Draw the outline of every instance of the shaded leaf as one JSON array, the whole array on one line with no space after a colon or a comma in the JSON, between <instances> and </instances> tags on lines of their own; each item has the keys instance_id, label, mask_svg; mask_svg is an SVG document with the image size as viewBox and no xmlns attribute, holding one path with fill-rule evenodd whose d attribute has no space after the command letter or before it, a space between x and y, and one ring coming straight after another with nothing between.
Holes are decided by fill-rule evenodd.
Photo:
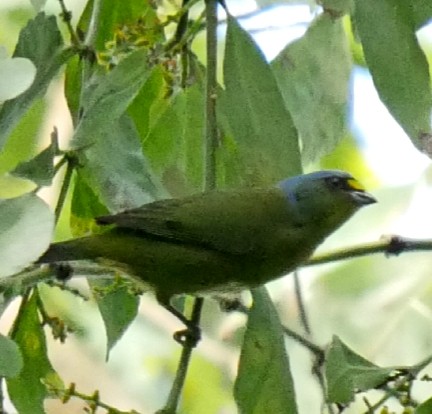
<instances>
[{"instance_id":1,"label":"shaded leaf","mask_svg":"<svg viewBox=\"0 0 432 414\"><path fill-rule=\"evenodd\" d=\"M244 31L233 17L229 16L228 23L224 63L224 74L225 92L221 92L217 102L225 133L233 138L238 148L237 161L241 160L243 175L239 177L255 184L267 184L275 181L301 172L301 167L297 133L292 121L290 114L287 110L272 71L261 52L248 33Z\"/></svg>"},{"instance_id":2,"label":"shaded leaf","mask_svg":"<svg viewBox=\"0 0 432 414\"><path fill-rule=\"evenodd\" d=\"M90 233L96 226L94 219L96 217L105 215L109 213L108 209L99 201L99 199L95 193L81 176L80 171L78 171L75 177L74 189L72 198L71 207L70 223L72 234L77 237Z\"/></svg>"},{"instance_id":3,"label":"shaded leaf","mask_svg":"<svg viewBox=\"0 0 432 414\"><path fill-rule=\"evenodd\" d=\"M156 181L142 152L137 130L131 119L125 115L126 110L145 82L149 74L147 63L147 55L145 51L139 49L123 60L110 72L104 76L99 76L92 79L92 84L87 85L82 103L83 113L75 132L73 139L73 145L77 150L81 166L80 173L98 197L100 202L111 211L115 211L138 206L158 197L162 191Z\"/></svg>"},{"instance_id":4,"label":"shaded leaf","mask_svg":"<svg viewBox=\"0 0 432 414\"><path fill-rule=\"evenodd\" d=\"M327 13L330 16L334 19L340 17L341 17L345 14L351 13L354 7L354 0L320 0L320 4Z\"/></svg>"},{"instance_id":5,"label":"shaded leaf","mask_svg":"<svg viewBox=\"0 0 432 414\"><path fill-rule=\"evenodd\" d=\"M151 69L151 71L144 85L128 108L128 112L135 124L142 141L147 141L150 128L157 123L159 118L169 104L170 103L170 99L167 95L168 88L164 76L165 78L164 70L160 64ZM147 156L151 159L150 155L146 153Z\"/></svg>"},{"instance_id":6,"label":"shaded leaf","mask_svg":"<svg viewBox=\"0 0 432 414\"><path fill-rule=\"evenodd\" d=\"M20 313L15 321L11 337L19 346L22 354L24 365L18 376L7 380L8 392L13 403L19 413L45 414L43 405L44 399L50 394L46 386L49 384L62 388L63 384L51 365L47 355L46 338L41 324L39 320L37 309L37 294L35 291L28 301L21 306Z\"/></svg>"},{"instance_id":7,"label":"shaded leaf","mask_svg":"<svg viewBox=\"0 0 432 414\"><path fill-rule=\"evenodd\" d=\"M420 28L432 20L432 3L428 0L408 0L408 3L412 6L414 19L415 24L416 28Z\"/></svg>"},{"instance_id":8,"label":"shaded leaf","mask_svg":"<svg viewBox=\"0 0 432 414\"><path fill-rule=\"evenodd\" d=\"M23 58L17 58L7 59L0 58L0 103L16 97L30 87L36 75L36 69L33 63L29 59Z\"/></svg>"},{"instance_id":9,"label":"shaded leaf","mask_svg":"<svg viewBox=\"0 0 432 414\"><path fill-rule=\"evenodd\" d=\"M128 41L125 36L119 35L119 30L124 29L126 34L139 36L137 33L142 32L141 44L149 44L148 40L156 34L163 37L163 26L158 25L158 18L153 4L146 0L131 0L127 2L112 1L100 2L96 2L98 10L94 10L94 2L90 0L87 3L77 25L77 29L82 33L88 33L92 15L97 14L98 24L91 28L94 38L92 44L99 55L104 54L109 54L106 48L109 43L113 47L120 38L118 49L122 51ZM78 120L82 85L81 85L83 65L83 61L77 58L69 62L66 71L65 96L75 124ZM138 38L134 38L129 41L130 45L135 49Z\"/></svg>"},{"instance_id":10,"label":"shaded leaf","mask_svg":"<svg viewBox=\"0 0 432 414\"><path fill-rule=\"evenodd\" d=\"M314 161L332 151L344 136L346 129L346 117L349 79L351 70L351 59L347 41L341 19L334 20L328 14L323 14L311 25L305 35L285 48L275 59L271 64L280 89L286 104L293 118L303 144L302 151L302 159L307 162Z\"/></svg>"},{"instance_id":11,"label":"shaded leaf","mask_svg":"<svg viewBox=\"0 0 432 414\"><path fill-rule=\"evenodd\" d=\"M168 102L166 108L151 125L147 136L143 143L144 153L149 157L156 172L163 177L165 186L173 196L179 196L202 189L202 184L204 168L203 164L204 154L204 97L203 93L204 87L201 83L197 83L192 86L180 90L177 95Z\"/></svg>"},{"instance_id":12,"label":"shaded leaf","mask_svg":"<svg viewBox=\"0 0 432 414\"><path fill-rule=\"evenodd\" d=\"M102 129L102 125L91 134L95 142L80 154L81 167L79 173L97 197L100 204L104 205L110 211L118 211L142 205L160 197L163 192L147 161L142 152L139 137L133 123L127 115L116 121L110 122L110 129Z\"/></svg>"},{"instance_id":13,"label":"shaded leaf","mask_svg":"<svg viewBox=\"0 0 432 414\"><path fill-rule=\"evenodd\" d=\"M8 172L17 166L17 164L33 157L37 149L37 141L39 129L43 122L45 113L46 105L45 101L41 99L37 99L31 107L19 120L16 126L10 134L4 147L0 152L0 173Z\"/></svg>"},{"instance_id":14,"label":"shaded leaf","mask_svg":"<svg viewBox=\"0 0 432 414\"><path fill-rule=\"evenodd\" d=\"M54 16L47 16L43 13L39 13L34 19L30 20L26 26L22 29L13 57L21 57L30 59L36 67L37 70L35 79L31 87L14 99L5 102L0 111L0 149L3 147L10 133L24 114L28 111L36 99L44 95L49 84L60 68L71 57L76 53L71 49L62 49L63 41Z\"/></svg>"},{"instance_id":15,"label":"shaded leaf","mask_svg":"<svg viewBox=\"0 0 432 414\"><path fill-rule=\"evenodd\" d=\"M23 269L38 258L47 248L51 239L54 226L54 215L46 204L34 194L28 194L12 199L0 200L0 247L0 278L17 272Z\"/></svg>"},{"instance_id":16,"label":"shaded leaf","mask_svg":"<svg viewBox=\"0 0 432 414\"><path fill-rule=\"evenodd\" d=\"M39 186L47 186L51 185L55 174L54 167L54 158L57 152L57 142L52 141L50 145L38 154L31 160L20 163L11 173L13 175L30 180L37 184Z\"/></svg>"},{"instance_id":17,"label":"shaded leaf","mask_svg":"<svg viewBox=\"0 0 432 414\"><path fill-rule=\"evenodd\" d=\"M432 411L432 398L430 398L418 405L414 412L414 414L430 414Z\"/></svg>"},{"instance_id":18,"label":"shaded leaf","mask_svg":"<svg viewBox=\"0 0 432 414\"><path fill-rule=\"evenodd\" d=\"M281 325L277 313L265 288L261 288L252 290L253 305L250 311L239 363L238 374L235 384L234 395L241 414L286 413L295 414L297 411L293 381L291 375L288 357L285 349Z\"/></svg>"},{"instance_id":19,"label":"shaded leaf","mask_svg":"<svg viewBox=\"0 0 432 414\"><path fill-rule=\"evenodd\" d=\"M136 294L132 294L125 283L114 286L112 281L103 281L89 280L89 283L93 290L101 290L103 294L96 294L95 296L104 324L107 337L107 359L112 348L125 332L127 328L137 315L139 302L139 298Z\"/></svg>"},{"instance_id":20,"label":"shaded leaf","mask_svg":"<svg viewBox=\"0 0 432 414\"><path fill-rule=\"evenodd\" d=\"M14 377L18 375L21 370L23 366L23 359L20 350L18 346L14 341L7 337L0 335L0 375L3 377Z\"/></svg>"},{"instance_id":21,"label":"shaded leaf","mask_svg":"<svg viewBox=\"0 0 432 414\"><path fill-rule=\"evenodd\" d=\"M373 0L356 0L355 19L356 27L362 42L365 58L372 75L374 83L382 101L412 140L414 145L420 150L425 149L421 138L431 130L430 117L432 101L428 63L416 37L416 20L414 15L412 1L385 0L377 2Z\"/></svg>"},{"instance_id":22,"label":"shaded leaf","mask_svg":"<svg viewBox=\"0 0 432 414\"><path fill-rule=\"evenodd\" d=\"M354 352L349 348L335 335L327 352L325 370L325 374L328 386L328 397L329 401L337 403L350 403L354 398L356 391L365 391L375 387L383 383L394 370L393 368L381 368L372 363Z\"/></svg>"}]
</instances>

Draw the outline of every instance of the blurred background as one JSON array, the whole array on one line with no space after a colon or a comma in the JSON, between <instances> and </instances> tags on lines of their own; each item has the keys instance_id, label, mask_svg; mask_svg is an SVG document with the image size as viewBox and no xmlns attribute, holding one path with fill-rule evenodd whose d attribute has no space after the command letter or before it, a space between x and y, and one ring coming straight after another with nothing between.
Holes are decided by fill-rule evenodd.
<instances>
[{"instance_id":1,"label":"blurred background","mask_svg":"<svg viewBox=\"0 0 432 414\"><path fill-rule=\"evenodd\" d=\"M432 259L430 253L404 253L397 257L373 256L300 270L300 277L312 333L310 339L323 347L335 334L358 353L382 366L414 364L429 355L432 349ZM430 160L417 150L380 101L353 40L351 44L355 65L350 79L349 133L333 152L317 163L305 166L306 171L324 168L339 168L351 172L375 195L379 203L363 211L326 241L318 251L326 252L338 247L358 244L394 234L414 238L432 238L432 170ZM62 316L76 332L62 345L47 334L51 361L66 383L77 382L79 391L90 394L98 388L102 401L125 411L134 409L141 413L153 412L164 404L175 371L180 349L170 336L181 326L147 294L142 298L139 316L113 350L106 363L106 339L102 321L93 303L47 287L43 292L54 313ZM231 393L245 318L237 314L224 315L213 301L206 301L203 321L204 339L195 351L183 403L183 412L228 414L236 412ZM47 96L27 115L25 124L0 155L0 197L11 197L32 189L32 184L6 174L20 161L28 159L47 144L54 124L58 128L62 148L66 148L73 128L63 95L61 75L50 87ZM245 0L229 0L228 5L233 15L242 16L241 23L253 36L267 58L271 60L289 43L301 36L321 9L310 4ZM306 350L288 338L287 343L301 413L318 413L321 407L319 388L311 374L311 356ZM0 4L0 45L11 55L21 29L39 6L37 0L2 0ZM293 330L304 334L299 318L292 277L288 276L268 285L283 322ZM83 402L73 400L64 406L57 402L47 401L47 413L83 413ZM431 63L432 56L432 23L418 32L418 38ZM6 334L18 306L14 302L0 322L1 332ZM414 390L419 399L432 395L432 384L419 381ZM72 12L73 22L77 20L85 3L81 0L68 0L66 5ZM48 0L44 7L45 12L59 15L60 9L57 0ZM40 193L51 205L55 204L56 192L49 188ZM57 233L58 238L69 238L68 224L64 219ZM195 52L203 54L203 42L197 38ZM160 4L160 13L168 13L169 4ZM82 280L75 282L80 289L86 291L86 283ZM353 404L349 412L360 412L359 405ZM201 398L193 398L199 392Z\"/></svg>"}]
</instances>

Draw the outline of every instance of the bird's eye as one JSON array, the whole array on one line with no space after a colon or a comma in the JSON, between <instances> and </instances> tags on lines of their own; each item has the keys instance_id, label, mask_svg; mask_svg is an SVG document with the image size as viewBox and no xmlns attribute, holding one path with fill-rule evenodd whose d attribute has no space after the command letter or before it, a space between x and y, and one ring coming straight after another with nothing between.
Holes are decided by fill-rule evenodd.
<instances>
[{"instance_id":1,"label":"bird's eye","mask_svg":"<svg viewBox=\"0 0 432 414\"><path fill-rule=\"evenodd\" d=\"M346 191L350 192L354 191L359 192L363 192L365 191L363 187L358 181L353 178L337 177L329 177L327 180L328 185L332 188L334 189Z\"/></svg>"},{"instance_id":2,"label":"bird's eye","mask_svg":"<svg viewBox=\"0 0 432 414\"><path fill-rule=\"evenodd\" d=\"M341 179L340 177L332 177L328 179L328 181L329 185L335 189L347 189L347 184L345 179Z\"/></svg>"}]
</instances>

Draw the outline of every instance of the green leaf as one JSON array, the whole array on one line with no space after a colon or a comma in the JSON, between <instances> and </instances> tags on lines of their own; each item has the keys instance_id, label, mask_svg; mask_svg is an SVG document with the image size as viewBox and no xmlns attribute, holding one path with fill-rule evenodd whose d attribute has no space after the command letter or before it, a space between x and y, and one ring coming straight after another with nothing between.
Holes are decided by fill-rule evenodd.
<instances>
[{"instance_id":1,"label":"green leaf","mask_svg":"<svg viewBox=\"0 0 432 414\"><path fill-rule=\"evenodd\" d=\"M39 186L47 186L51 185L55 174L54 167L54 158L58 150L57 143L53 140L50 145L38 154L31 160L20 163L11 173L13 175L30 180L37 184Z\"/></svg>"},{"instance_id":2,"label":"green leaf","mask_svg":"<svg viewBox=\"0 0 432 414\"><path fill-rule=\"evenodd\" d=\"M156 106L157 112L152 110L151 113L155 112L151 119L149 126L149 130L142 143L143 151L151 162L153 170L160 176L163 176L165 170L170 167L176 164L177 160L179 141L178 135L183 128L184 120L182 117L185 105L183 92L179 92L176 96L168 100L162 102Z\"/></svg>"},{"instance_id":3,"label":"green leaf","mask_svg":"<svg viewBox=\"0 0 432 414\"><path fill-rule=\"evenodd\" d=\"M91 137L94 139L94 143L80 153L80 174L97 197L100 204L104 205L110 211L117 211L139 206L160 197L164 193L142 152L139 137L132 121L125 115L116 121L110 122L110 130L103 129L102 125L92 133Z\"/></svg>"},{"instance_id":4,"label":"green leaf","mask_svg":"<svg viewBox=\"0 0 432 414\"><path fill-rule=\"evenodd\" d=\"M0 277L10 275L23 269L38 258L47 248L51 239L54 226L54 215L46 204L34 194L28 194L12 199L0 200Z\"/></svg>"},{"instance_id":5,"label":"green leaf","mask_svg":"<svg viewBox=\"0 0 432 414\"><path fill-rule=\"evenodd\" d=\"M411 139L416 147L423 152L426 144L422 142L423 135L430 132L430 116L432 101L428 63L416 37L416 20L413 10L413 1L383 0L378 2L374 0L356 0L355 21L358 32L360 36L366 61L370 70L380 98Z\"/></svg>"},{"instance_id":6,"label":"green leaf","mask_svg":"<svg viewBox=\"0 0 432 414\"><path fill-rule=\"evenodd\" d=\"M31 87L22 94L12 100L5 102L0 111L0 150L3 147L9 135L23 115L30 109L36 99L43 96L49 84L60 68L71 57L76 53L71 49L66 49L62 50L63 41L54 16L47 17L44 13L39 13L34 19L30 20L26 26L21 31L16 49L13 55L15 57L22 57L30 59L35 65L37 70L35 79Z\"/></svg>"},{"instance_id":7,"label":"green leaf","mask_svg":"<svg viewBox=\"0 0 432 414\"><path fill-rule=\"evenodd\" d=\"M285 105L272 71L262 54L248 33L244 31L233 17L229 16L226 41L224 64L224 74L225 92L221 92L218 101L218 108L226 134L233 138L237 146L237 157L233 158L234 162L242 164L242 179L250 183L266 184L301 172L300 156L297 133L290 115Z\"/></svg>"},{"instance_id":8,"label":"green leaf","mask_svg":"<svg viewBox=\"0 0 432 414\"><path fill-rule=\"evenodd\" d=\"M147 52L141 49L134 52L124 59L112 70L106 74L101 71L94 74L89 80L85 87L81 104L83 111L75 132L73 139L73 145L78 149L96 143L93 134L100 129L105 131L110 129L113 122L116 122L126 111L129 105L138 93L148 77L149 73L147 58Z\"/></svg>"},{"instance_id":9,"label":"green leaf","mask_svg":"<svg viewBox=\"0 0 432 414\"><path fill-rule=\"evenodd\" d=\"M302 149L302 159L306 162L315 161L322 156L331 152L344 136L346 129L346 117L348 94L348 89L351 66L350 52L341 19L334 20L328 14L323 14L315 20L303 37L285 48L271 64L280 89L286 104L291 113L303 144Z\"/></svg>"},{"instance_id":10,"label":"green leaf","mask_svg":"<svg viewBox=\"0 0 432 414\"><path fill-rule=\"evenodd\" d=\"M353 0L320 0L320 4L326 12L326 14L334 20L339 17L341 17L346 14L351 13L354 7Z\"/></svg>"},{"instance_id":11,"label":"green leaf","mask_svg":"<svg viewBox=\"0 0 432 414\"><path fill-rule=\"evenodd\" d=\"M167 96L168 88L165 78L165 70L160 64L152 68L147 80L129 107L128 112L135 124L142 141L147 141L150 128L155 124L170 102L170 98ZM146 154L152 162L153 161L147 152Z\"/></svg>"},{"instance_id":12,"label":"green leaf","mask_svg":"<svg viewBox=\"0 0 432 414\"><path fill-rule=\"evenodd\" d=\"M163 37L163 26L159 24L157 15L153 5L147 0L130 0L126 2L120 2L116 0L97 2L99 9L94 11L94 1L88 1L86 6L78 22L77 29L82 33L87 33L91 30L94 34L94 41L92 44L97 52L106 51L107 42L110 42L112 46L118 38L118 32L120 28L126 28L126 32L130 34L140 30L149 38L156 35ZM75 125L77 122L79 115L81 92L82 85L81 85L83 66L83 60L77 58L70 61L66 70L65 96ZM90 23L92 20L92 14L97 16L96 23L89 29ZM116 48L121 50L125 46L122 44ZM131 39L131 44L132 42L137 39Z\"/></svg>"},{"instance_id":13,"label":"green leaf","mask_svg":"<svg viewBox=\"0 0 432 414\"><path fill-rule=\"evenodd\" d=\"M328 397L329 401L337 403L350 403L354 398L356 391L365 391L375 387L384 382L386 379L394 370L393 368L381 368L372 363L354 352L349 348L335 335L327 352L325 370L325 374L328 386Z\"/></svg>"},{"instance_id":14,"label":"green leaf","mask_svg":"<svg viewBox=\"0 0 432 414\"><path fill-rule=\"evenodd\" d=\"M265 288L260 288L252 290L253 300L253 305L250 312L239 363L238 375L235 383L234 394L241 414L279 413L288 413L293 414L297 413L294 386L290 371L289 361L285 349L281 325L277 313Z\"/></svg>"},{"instance_id":15,"label":"green leaf","mask_svg":"<svg viewBox=\"0 0 432 414\"><path fill-rule=\"evenodd\" d=\"M430 398L418 405L414 412L414 414L430 414L432 411L432 398Z\"/></svg>"},{"instance_id":16,"label":"green leaf","mask_svg":"<svg viewBox=\"0 0 432 414\"><path fill-rule=\"evenodd\" d=\"M93 15L97 14L97 26L92 30L95 30L95 40L93 44L96 50L104 50L106 42L113 40L115 31L124 25L131 25L137 22L141 19L144 25L150 19L157 16L152 3L147 0L129 0L126 2L115 0L109 0L101 2L96 2L98 9L95 14L94 8L95 4L93 0L88 1L80 19L78 26L83 33L87 32ZM147 26L154 30L155 24ZM158 31L163 32L163 28L161 26ZM146 30L149 34L150 30Z\"/></svg>"},{"instance_id":17,"label":"green leaf","mask_svg":"<svg viewBox=\"0 0 432 414\"><path fill-rule=\"evenodd\" d=\"M408 1L413 9L413 14L416 28L420 28L424 25L430 22L432 18L432 3L428 0L410 0Z\"/></svg>"},{"instance_id":18,"label":"green leaf","mask_svg":"<svg viewBox=\"0 0 432 414\"><path fill-rule=\"evenodd\" d=\"M0 335L0 377L13 377L17 376L20 372L23 366L23 359L20 350L18 346L14 341L7 337Z\"/></svg>"},{"instance_id":19,"label":"green leaf","mask_svg":"<svg viewBox=\"0 0 432 414\"><path fill-rule=\"evenodd\" d=\"M84 111L75 132L73 139L73 145L77 150L81 166L80 173L98 197L100 202L111 211L135 207L150 201L160 195L162 191L147 162L142 152L137 130L131 119L125 113L128 107L143 86L149 74L147 63L147 55L145 51L139 49L123 60L110 72L106 76L102 76L92 79L93 84L87 85L82 104Z\"/></svg>"},{"instance_id":20,"label":"green leaf","mask_svg":"<svg viewBox=\"0 0 432 414\"><path fill-rule=\"evenodd\" d=\"M179 91L176 96L170 100L164 112L159 106L160 114L150 127L150 131L143 143L144 152L149 158L155 171L164 179L164 185L172 195L179 196L202 189L204 149L204 97L203 93L204 87L201 83L197 83Z\"/></svg>"},{"instance_id":21,"label":"green leaf","mask_svg":"<svg viewBox=\"0 0 432 414\"><path fill-rule=\"evenodd\" d=\"M89 280L89 283L93 290L98 290L103 293L94 295L105 325L107 337L107 359L112 348L125 332L127 328L137 315L139 302L139 298L136 294L132 294L125 283L120 282L118 286L113 285L113 281L103 281Z\"/></svg>"},{"instance_id":22,"label":"green leaf","mask_svg":"<svg viewBox=\"0 0 432 414\"><path fill-rule=\"evenodd\" d=\"M100 202L98 197L92 189L81 176L80 170L78 170L75 179L73 195L71 205L70 223L72 234L76 237L91 233L96 225L94 219L96 217L108 214L109 212L105 206Z\"/></svg>"},{"instance_id":23,"label":"green leaf","mask_svg":"<svg viewBox=\"0 0 432 414\"><path fill-rule=\"evenodd\" d=\"M36 69L33 63L29 59L18 57L20 58L4 58L0 55L0 103L14 98L28 89L34 80L36 73Z\"/></svg>"},{"instance_id":24,"label":"green leaf","mask_svg":"<svg viewBox=\"0 0 432 414\"><path fill-rule=\"evenodd\" d=\"M21 305L20 312L15 322L11 337L17 343L21 350L24 364L18 376L7 380L8 393L14 405L20 414L44 414L45 412L43 405L44 399L50 394L46 385L53 385L57 387L63 387L61 380L50 364L47 354L46 338L41 324L39 320L37 309L37 294L35 291L27 302Z\"/></svg>"},{"instance_id":25,"label":"green leaf","mask_svg":"<svg viewBox=\"0 0 432 414\"><path fill-rule=\"evenodd\" d=\"M33 157L37 148L38 132L43 122L45 113L46 105L45 101L41 99L37 99L31 107L19 120L16 126L10 134L6 143L2 150L0 152L0 173L5 173L16 167L18 163Z\"/></svg>"}]
</instances>

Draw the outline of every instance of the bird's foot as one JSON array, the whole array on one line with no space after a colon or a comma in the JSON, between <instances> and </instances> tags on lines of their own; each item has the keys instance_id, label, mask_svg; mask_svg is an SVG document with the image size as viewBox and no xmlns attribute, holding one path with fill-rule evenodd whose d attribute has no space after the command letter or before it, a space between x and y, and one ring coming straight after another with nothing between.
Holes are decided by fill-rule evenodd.
<instances>
[{"instance_id":1,"label":"bird's foot","mask_svg":"<svg viewBox=\"0 0 432 414\"><path fill-rule=\"evenodd\" d=\"M198 326L190 325L186 329L175 332L173 336L176 341L177 342L184 347L188 346L192 348L196 347L201 338L201 331Z\"/></svg>"}]
</instances>

